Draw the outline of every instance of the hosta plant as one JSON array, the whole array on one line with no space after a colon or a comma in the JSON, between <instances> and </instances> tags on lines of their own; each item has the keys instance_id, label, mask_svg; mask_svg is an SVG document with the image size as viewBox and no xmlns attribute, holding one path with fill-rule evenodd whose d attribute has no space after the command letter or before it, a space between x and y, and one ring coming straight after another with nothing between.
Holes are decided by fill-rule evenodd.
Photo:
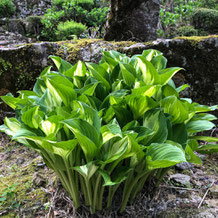
<instances>
[{"instance_id":1,"label":"hosta plant","mask_svg":"<svg viewBox=\"0 0 218 218\"><path fill-rule=\"evenodd\" d=\"M167 68L167 59L157 50L146 50L140 55L135 55L131 58L116 51L104 51L103 56L99 64L79 62L73 66L59 57L51 56L58 70L53 72L49 66L41 73L32 91L20 91L17 98L10 94L1 97L3 101L16 111L16 116L12 118L5 118L4 125L0 126L1 131L9 135L14 140L34 149L41 154L47 166L54 170L72 199L75 207L78 208L82 202L90 207L92 213L105 207L110 208L116 192L122 192L122 198L119 211L123 212L127 204L132 203L138 194L149 180L155 181L157 187L163 177L172 166L181 162L190 162L199 164L202 162L195 152L218 152L218 145L210 142L217 142L216 138L199 135L197 133L211 129L215 126L211 121L217 118L206 112L215 110L217 106L208 107L197 103L193 103L191 99L181 98L178 94L189 86L185 85L176 88L172 80L173 75L182 69L177 67ZM199 145L198 140L209 142ZM106 205L103 201L106 197Z\"/></svg>"}]
</instances>

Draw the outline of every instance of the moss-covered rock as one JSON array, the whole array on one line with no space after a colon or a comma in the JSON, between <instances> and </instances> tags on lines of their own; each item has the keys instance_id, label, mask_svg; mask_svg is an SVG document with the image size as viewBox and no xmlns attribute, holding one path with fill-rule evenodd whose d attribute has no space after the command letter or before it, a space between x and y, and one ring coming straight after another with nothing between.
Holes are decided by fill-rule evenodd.
<instances>
[{"instance_id":1,"label":"moss-covered rock","mask_svg":"<svg viewBox=\"0 0 218 218\"><path fill-rule=\"evenodd\" d=\"M1 48L0 51L0 91L1 95L6 93L2 90L8 90L15 94L19 90L28 89L32 87L37 77L44 67L48 66L48 58L49 54L55 53L55 45L48 43L38 43L34 44L27 44L14 48Z\"/></svg>"},{"instance_id":2,"label":"moss-covered rock","mask_svg":"<svg viewBox=\"0 0 218 218\"><path fill-rule=\"evenodd\" d=\"M142 53L143 50L152 48L159 50L164 53L168 60L168 66L177 66L182 67L186 70L175 75L174 79L177 85L188 83L192 87L187 91L182 93L184 97L191 97L193 100L203 104L217 104L218 100L218 61L218 36L207 36L205 37L182 37L169 40L159 40L145 43L123 42L108 42L98 39L89 39L66 41L51 43L44 43L26 44L16 48L4 49L0 48L0 67L1 71L0 76L0 91L1 95L5 94L9 90L14 93L21 89L31 89L36 79L36 78L45 66L49 65L48 56L52 54L60 56L73 64L80 60L91 62L98 62L101 57L101 50L116 50L131 55L139 53Z\"/></svg>"}]
</instances>

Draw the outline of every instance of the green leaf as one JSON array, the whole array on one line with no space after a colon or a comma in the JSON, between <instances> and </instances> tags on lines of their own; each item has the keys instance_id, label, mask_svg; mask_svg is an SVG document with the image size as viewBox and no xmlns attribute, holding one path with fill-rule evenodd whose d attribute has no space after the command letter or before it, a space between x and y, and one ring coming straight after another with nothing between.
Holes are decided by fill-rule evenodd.
<instances>
[{"instance_id":1,"label":"green leaf","mask_svg":"<svg viewBox=\"0 0 218 218\"><path fill-rule=\"evenodd\" d=\"M187 88L189 88L191 87L187 84L185 84L181 86L177 88L176 87L176 91L179 93Z\"/></svg>"},{"instance_id":2,"label":"green leaf","mask_svg":"<svg viewBox=\"0 0 218 218\"><path fill-rule=\"evenodd\" d=\"M197 103L193 103L192 105L194 106L195 110L196 113L201 112L206 112L213 111L217 109L218 109L218 106L217 105L211 106L201 105Z\"/></svg>"},{"instance_id":3,"label":"green leaf","mask_svg":"<svg viewBox=\"0 0 218 218\"><path fill-rule=\"evenodd\" d=\"M88 95L89 96L93 96L96 88L99 83L100 82L93 82L95 83L91 83L78 90L77 93L82 94Z\"/></svg>"},{"instance_id":4,"label":"green leaf","mask_svg":"<svg viewBox=\"0 0 218 218\"><path fill-rule=\"evenodd\" d=\"M40 124L40 128L48 137L51 133L52 134L56 135L61 126L59 122L59 121L63 120L61 116L54 115L49 117L47 118L49 119L43 120Z\"/></svg>"},{"instance_id":5,"label":"green leaf","mask_svg":"<svg viewBox=\"0 0 218 218\"><path fill-rule=\"evenodd\" d=\"M158 109L148 110L144 115L143 122L143 126L155 132L153 135L147 137L146 140L146 145L147 145L153 142L162 143L166 140L168 135L167 120L162 112Z\"/></svg>"},{"instance_id":6,"label":"green leaf","mask_svg":"<svg viewBox=\"0 0 218 218\"><path fill-rule=\"evenodd\" d=\"M187 161L193 163L198 164L202 164L202 162L200 158L200 157L197 156L192 149L192 142L190 141L189 140L188 144L187 144L185 149Z\"/></svg>"},{"instance_id":7,"label":"green leaf","mask_svg":"<svg viewBox=\"0 0 218 218\"><path fill-rule=\"evenodd\" d=\"M130 153L131 152L134 154L131 157L131 161L130 166L132 167L138 164L145 156L144 150L143 152L144 147L138 144L136 140L130 135L132 134L128 134L129 145L128 145L130 149Z\"/></svg>"},{"instance_id":8,"label":"green leaf","mask_svg":"<svg viewBox=\"0 0 218 218\"><path fill-rule=\"evenodd\" d=\"M91 162L87 163L88 164L81 166L77 166L73 168L82 175L85 179L89 181L93 175L94 175L98 168L98 166L97 166L92 162Z\"/></svg>"},{"instance_id":9,"label":"green leaf","mask_svg":"<svg viewBox=\"0 0 218 218\"><path fill-rule=\"evenodd\" d=\"M74 139L73 140L63 141L59 142L51 141L44 140L42 143L42 147L49 150L53 153L60 156L65 159L67 159L70 154L75 148L78 143L78 141Z\"/></svg>"},{"instance_id":10,"label":"green leaf","mask_svg":"<svg viewBox=\"0 0 218 218\"><path fill-rule=\"evenodd\" d=\"M186 125L182 123L183 124L176 124L172 126L171 138L170 136L168 139L176 142L182 145L185 145L188 139L188 135L186 127Z\"/></svg>"},{"instance_id":11,"label":"green leaf","mask_svg":"<svg viewBox=\"0 0 218 218\"><path fill-rule=\"evenodd\" d=\"M12 97L14 96L7 95L5 96L1 96L2 101L3 101L9 106L13 109L15 110L15 108L16 108L18 103L20 99L18 98Z\"/></svg>"},{"instance_id":12,"label":"green leaf","mask_svg":"<svg viewBox=\"0 0 218 218\"><path fill-rule=\"evenodd\" d=\"M65 75L72 78L75 76L83 77L85 76L87 72L85 64L81 61L79 60L75 65L66 71L62 73Z\"/></svg>"},{"instance_id":13,"label":"green leaf","mask_svg":"<svg viewBox=\"0 0 218 218\"><path fill-rule=\"evenodd\" d=\"M13 118L9 118L5 117L4 123L5 125L0 126L0 128L1 126L0 131L4 131L7 134L11 136L15 135L21 128L21 124L17 119Z\"/></svg>"},{"instance_id":14,"label":"green leaf","mask_svg":"<svg viewBox=\"0 0 218 218\"><path fill-rule=\"evenodd\" d=\"M65 124L74 134L78 141L83 151L86 156L87 161L91 161L97 155L98 149L99 148L100 148L99 136L95 128L87 122L81 119L75 119L70 119L62 121L61 123Z\"/></svg>"},{"instance_id":15,"label":"green leaf","mask_svg":"<svg viewBox=\"0 0 218 218\"><path fill-rule=\"evenodd\" d=\"M173 68L168 68L161 71L159 71L159 84L163 85L167 84L172 77L179 71L183 69L184 68L175 67L171 67Z\"/></svg>"},{"instance_id":16,"label":"green leaf","mask_svg":"<svg viewBox=\"0 0 218 218\"><path fill-rule=\"evenodd\" d=\"M143 57L142 56L138 56L140 57L137 57L137 60L140 71L141 69L142 75L143 81L144 81L146 85L152 85L159 84L159 77L158 73L152 64Z\"/></svg>"},{"instance_id":17,"label":"green leaf","mask_svg":"<svg viewBox=\"0 0 218 218\"><path fill-rule=\"evenodd\" d=\"M197 150L197 152L201 153L205 151L205 153L210 154L217 152L218 152L218 144L206 144L199 146L199 148Z\"/></svg>"},{"instance_id":18,"label":"green leaf","mask_svg":"<svg viewBox=\"0 0 218 218\"><path fill-rule=\"evenodd\" d=\"M104 126L101 127L101 131L103 139L103 144L110 140L111 139L115 137L123 138L122 137L122 132L119 125L114 123L109 123L111 124L108 124Z\"/></svg>"},{"instance_id":19,"label":"green leaf","mask_svg":"<svg viewBox=\"0 0 218 218\"><path fill-rule=\"evenodd\" d=\"M170 96L161 100L160 103L161 107L163 107L164 111L164 113L168 113L169 114L172 116L170 119L173 124L179 123L183 123L188 117L188 112L185 107L184 103L182 101L178 100L176 96Z\"/></svg>"},{"instance_id":20,"label":"green leaf","mask_svg":"<svg viewBox=\"0 0 218 218\"><path fill-rule=\"evenodd\" d=\"M40 78L38 78L34 86L33 90L36 94L37 93L38 96L42 96L47 88L44 80Z\"/></svg>"},{"instance_id":21,"label":"green leaf","mask_svg":"<svg viewBox=\"0 0 218 218\"><path fill-rule=\"evenodd\" d=\"M158 106L158 103L156 102L152 99L146 96L140 96L128 95L130 96L126 96L126 101L130 108L133 113L134 117L135 121L136 120L142 116L145 112Z\"/></svg>"},{"instance_id":22,"label":"green leaf","mask_svg":"<svg viewBox=\"0 0 218 218\"><path fill-rule=\"evenodd\" d=\"M51 58L55 64L60 73L63 73L73 67L72 66L72 65L66 61L57 56L50 55L49 58Z\"/></svg>"},{"instance_id":23,"label":"green leaf","mask_svg":"<svg viewBox=\"0 0 218 218\"><path fill-rule=\"evenodd\" d=\"M90 71L92 75L97 81L102 82L102 83L106 88L107 91L109 91L111 87L110 86L110 85L107 80L108 79L109 79L108 73L106 72L104 68L99 66L99 65L92 63L87 63L87 66Z\"/></svg>"},{"instance_id":24,"label":"green leaf","mask_svg":"<svg viewBox=\"0 0 218 218\"><path fill-rule=\"evenodd\" d=\"M56 101L58 106L62 106L61 105L62 100L63 102L66 106L69 106L73 99L74 100L76 98L76 94L74 89L73 88L73 84L67 79L63 77L59 76L48 76L46 80L46 84L49 90L52 94Z\"/></svg>"},{"instance_id":25,"label":"green leaf","mask_svg":"<svg viewBox=\"0 0 218 218\"><path fill-rule=\"evenodd\" d=\"M111 61L111 59L117 62L121 61L122 59L125 55L122 54L116 51L112 50L113 51L103 51L102 54L104 58L106 57L106 58L110 58ZM107 60L109 59L106 59Z\"/></svg>"},{"instance_id":26,"label":"green leaf","mask_svg":"<svg viewBox=\"0 0 218 218\"><path fill-rule=\"evenodd\" d=\"M119 184L126 180L127 176L127 173L126 172L121 174L121 173L115 178L116 179L112 181L111 177L110 177L106 171L102 170L98 170L98 171L102 176L104 180L104 182L105 182L103 186L111 186Z\"/></svg>"},{"instance_id":27,"label":"green leaf","mask_svg":"<svg viewBox=\"0 0 218 218\"><path fill-rule=\"evenodd\" d=\"M126 137L121 139L115 143L108 144L110 145L104 149L106 149L106 151L104 159L104 163L107 164L113 162L118 159L122 157L125 153L127 151L128 145L128 138Z\"/></svg>"},{"instance_id":28,"label":"green leaf","mask_svg":"<svg viewBox=\"0 0 218 218\"><path fill-rule=\"evenodd\" d=\"M149 50L144 50L142 54L142 56L144 56L145 57L147 61L151 61L156 54L157 56L158 52L160 55L159 51L152 49L147 49Z\"/></svg>"},{"instance_id":29,"label":"green leaf","mask_svg":"<svg viewBox=\"0 0 218 218\"><path fill-rule=\"evenodd\" d=\"M161 55L159 55L155 57L151 60L151 62L158 72L159 71L160 71L166 68L167 63L167 59L163 56Z\"/></svg>"},{"instance_id":30,"label":"green leaf","mask_svg":"<svg viewBox=\"0 0 218 218\"><path fill-rule=\"evenodd\" d=\"M42 121L42 118L39 114L39 106L36 106L32 108L22 114L21 119L23 122L31 128L36 128L37 130L39 126L41 121Z\"/></svg>"},{"instance_id":31,"label":"green leaf","mask_svg":"<svg viewBox=\"0 0 218 218\"><path fill-rule=\"evenodd\" d=\"M47 67L41 72L40 77L44 76L50 73L52 66L49 66Z\"/></svg>"},{"instance_id":32,"label":"green leaf","mask_svg":"<svg viewBox=\"0 0 218 218\"><path fill-rule=\"evenodd\" d=\"M76 111L80 114L80 118L81 118L86 121L93 126L96 130L99 135L100 133L101 125L101 121L99 117L98 112L91 107L84 103L79 101L73 101L72 107L74 111Z\"/></svg>"},{"instance_id":33,"label":"green leaf","mask_svg":"<svg viewBox=\"0 0 218 218\"><path fill-rule=\"evenodd\" d=\"M160 144L156 143L152 143L147 149L146 155L147 159L147 164L148 170L152 170L160 168L164 168L176 165L177 164L182 162L186 162L185 152L178 146L173 145L173 144L166 143Z\"/></svg>"},{"instance_id":34,"label":"green leaf","mask_svg":"<svg viewBox=\"0 0 218 218\"><path fill-rule=\"evenodd\" d=\"M133 86L135 82L135 78L136 80L135 76L136 72L135 74L135 69L130 66L132 65L122 63L118 64L120 65L120 71L122 75L124 81L129 87L133 87Z\"/></svg>"},{"instance_id":35,"label":"green leaf","mask_svg":"<svg viewBox=\"0 0 218 218\"><path fill-rule=\"evenodd\" d=\"M206 120L196 120L192 121L192 120L188 122L186 126L187 126L187 129L189 133L195 133L204 131L212 129L212 128L216 125L211 122Z\"/></svg>"},{"instance_id":36,"label":"green leaf","mask_svg":"<svg viewBox=\"0 0 218 218\"><path fill-rule=\"evenodd\" d=\"M210 121L218 119L217 118L217 117L211 114L203 113L198 113L200 114L195 114L192 119L193 120L206 120Z\"/></svg>"},{"instance_id":37,"label":"green leaf","mask_svg":"<svg viewBox=\"0 0 218 218\"><path fill-rule=\"evenodd\" d=\"M139 95L151 97L162 87L158 85L146 85L148 86L144 86L137 88L132 89L132 94L135 95Z\"/></svg>"},{"instance_id":38,"label":"green leaf","mask_svg":"<svg viewBox=\"0 0 218 218\"><path fill-rule=\"evenodd\" d=\"M199 140L209 142L218 142L218 138L216 137L202 136L193 136L190 138L197 140Z\"/></svg>"},{"instance_id":39,"label":"green leaf","mask_svg":"<svg viewBox=\"0 0 218 218\"><path fill-rule=\"evenodd\" d=\"M167 84L163 86L162 91L165 97L172 96L173 95L177 97L178 99L179 95L175 89L171 86Z\"/></svg>"}]
</instances>

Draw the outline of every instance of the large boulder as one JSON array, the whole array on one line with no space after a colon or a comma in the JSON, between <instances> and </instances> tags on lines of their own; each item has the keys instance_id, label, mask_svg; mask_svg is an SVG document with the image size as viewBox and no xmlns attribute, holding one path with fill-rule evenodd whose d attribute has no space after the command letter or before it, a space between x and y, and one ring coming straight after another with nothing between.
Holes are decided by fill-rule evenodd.
<instances>
[{"instance_id":1,"label":"large boulder","mask_svg":"<svg viewBox=\"0 0 218 218\"><path fill-rule=\"evenodd\" d=\"M187 91L182 93L184 97L191 97L193 100L203 104L213 105L218 103L218 36L210 36L208 37L186 37L168 40L159 40L147 43L121 42L107 42L100 40L83 40L69 41L54 43L40 43L28 44L13 48L0 48L0 95L3 95L10 91L14 93L21 89L31 89L36 79L36 78L46 65L52 64L48 60L48 56L52 54L60 56L70 62L75 63L79 60L91 62L98 62L101 57L101 49L111 50L113 49L131 55L143 52L143 50L153 48L162 51L168 60L168 66L176 66L183 67L185 70L178 73L174 76L174 80L178 86L187 83L192 87Z\"/></svg>"},{"instance_id":2,"label":"large boulder","mask_svg":"<svg viewBox=\"0 0 218 218\"><path fill-rule=\"evenodd\" d=\"M156 39L156 34L159 17L160 5L159 0L137 0L139 1L131 0L111 0L110 12L106 26L105 40L111 41L110 40L120 41L124 40L141 41L148 41Z\"/></svg>"},{"instance_id":3,"label":"large boulder","mask_svg":"<svg viewBox=\"0 0 218 218\"><path fill-rule=\"evenodd\" d=\"M36 80L37 76L39 75L43 68L45 68L48 64L47 60L49 55L55 53L55 47L57 46L50 43L37 43L33 44L28 44L22 45L18 47L6 48L0 48L0 96L4 95L8 92L15 94L18 90L31 89Z\"/></svg>"}]
</instances>

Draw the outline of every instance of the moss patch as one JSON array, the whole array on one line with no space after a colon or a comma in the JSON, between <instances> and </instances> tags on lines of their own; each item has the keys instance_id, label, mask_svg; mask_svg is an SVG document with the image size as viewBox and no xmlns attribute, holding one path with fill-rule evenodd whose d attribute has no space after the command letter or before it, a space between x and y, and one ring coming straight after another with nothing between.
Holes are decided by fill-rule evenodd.
<instances>
[{"instance_id":1,"label":"moss patch","mask_svg":"<svg viewBox=\"0 0 218 218\"><path fill-rule=\"evenodd\" d=\"M6 61L2 58L0 58L0 77L2 74L3 73L9 69L10 68L12 68L12 64L8 61Z\"/></svg>"},{"instance_id":2,"label":"moss patch","mask_svg":"<svg viewBox=\"0 0 218 218\"><path fill-rule=\"evenodd\" d=\"M181 37L177 37L173 39L181 39L189 41L193 46L195 46L200 43L200 42L205 40L207 39L214 38L218 38L218 35L211 35L207 36L195 36L187 37L185 36Z\"/></svg>"},{"instance_id":3,"label":"moss patch","mask_svg":"<svg viewBox=\"0 0 218 218\"><path fill-rule=\"evenodd\" d=\"M35 185L35 176L36 174L43 178L45 182L44 187L46 187L47 183L51 183L55 181L56 178L52 171L47 168L38 168L37 164L42 161L38 154L33 151L29 149L19 145L13 142L0 147L0 173L1 177L0 188L0 197L6 197L5 201L0 202L0 211L3 211L3 214L0 213L0 215L4 215L6 217L13 217L19 210L19 208L22 208L23 214L27 214L32 215L36 214L39 210L43 211L46 209L42 206L47 202L48 202L48 198L46 194L43 190L40 185Z\"/></svg>"}]
</instances>

